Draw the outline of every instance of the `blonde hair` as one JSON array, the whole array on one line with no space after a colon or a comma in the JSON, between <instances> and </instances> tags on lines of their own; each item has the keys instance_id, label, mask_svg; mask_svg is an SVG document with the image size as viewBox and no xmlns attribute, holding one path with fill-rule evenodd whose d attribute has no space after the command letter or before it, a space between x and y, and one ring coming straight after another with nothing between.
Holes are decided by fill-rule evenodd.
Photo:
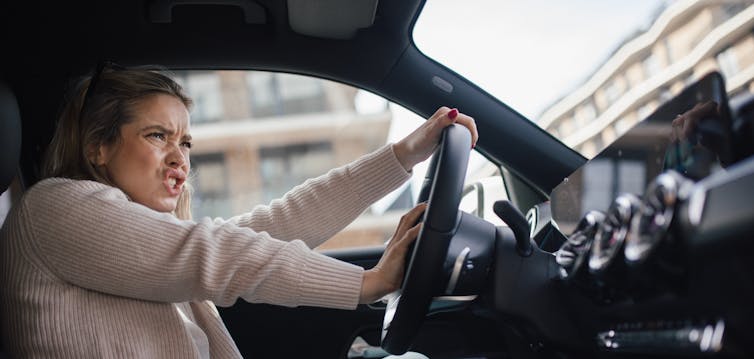
<instances>
[{"instance_id":1,"label":"blonde hair","mask_svg":"<svg viewBox=\"0 0 754 359\"><path fill-rule=\"evenodd\" d=\"M59 177L82 180L91 180L114 186L107 176L103 175L91 161L91 151L102 145L108 145L120 140L120 128L134 119L134 107L146 98L158 94L166 94L178 98L190 110L193 101L185 93L180 85L164 73L164 69L151 67L122 69L104 68L101 73L86 76L77 83L68 94L58 120L56 131L46 153L42 171L42 178ZM190 207L192 188L187 182L184 192L179 196L175 214L179 219L191 219ZM90 86L93 76L95 84ZM93 93L87 94L90 89Z\"/></svg>"}]
</instances>

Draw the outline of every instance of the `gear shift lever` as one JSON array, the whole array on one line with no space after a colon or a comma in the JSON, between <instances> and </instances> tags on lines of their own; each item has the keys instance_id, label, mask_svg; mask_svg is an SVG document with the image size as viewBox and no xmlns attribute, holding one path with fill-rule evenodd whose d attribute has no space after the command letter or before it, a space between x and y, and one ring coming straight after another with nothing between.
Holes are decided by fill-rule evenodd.
<instances>
[{"instance_id":1,"label":"gear shift lever","mask_svg":"<svg viewBox=\"0 0 754 359\"><path fill-rule=\"evenodd\" d=\"M530 256L533 252L529 233L529 226L523 214L508 201L506 200L495 201L493 206L493 210L498 216L502 220L509 225L513 232L516 240L516 249L520 255L526 257Z\"/></svg>"}]
</instances>

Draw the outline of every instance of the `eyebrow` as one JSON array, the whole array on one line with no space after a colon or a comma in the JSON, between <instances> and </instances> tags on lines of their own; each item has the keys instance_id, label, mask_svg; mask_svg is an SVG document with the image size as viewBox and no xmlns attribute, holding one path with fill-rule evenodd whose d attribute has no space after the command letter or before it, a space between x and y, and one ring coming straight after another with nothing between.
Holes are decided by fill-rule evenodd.
<instances>
[{"instance_id":1,"label":"eyebrow","mask_svg":"<svg viewBox=\"0 0 754 359\"><path fill-rule=\"evenodd\" d=\"M163 132L169 136L171 136L175 135L175 131L170 130L160 125L152 125L144 127L139 131L141 132L146 132L152 130L156 130L162 132ZM184 134L181 139L183 141L191 141L193 137L189 134Z\"/></svg>"}]
</instances>

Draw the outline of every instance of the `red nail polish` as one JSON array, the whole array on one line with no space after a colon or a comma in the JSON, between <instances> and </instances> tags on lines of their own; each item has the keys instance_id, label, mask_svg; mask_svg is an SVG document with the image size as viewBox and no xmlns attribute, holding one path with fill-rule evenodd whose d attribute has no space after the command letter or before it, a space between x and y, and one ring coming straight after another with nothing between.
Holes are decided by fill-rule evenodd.
<instances>
[{"instance_id":1,"label":"red nail polish","mask_svg":"<svg viewBox=\"0 0 754 359\"><path fill-rule=\"evenodd\" d=\"M458 110L454 108L448 113L448 117L451 119L455 119L456 118L458 114Z\"/></svg>"}]
</instances>

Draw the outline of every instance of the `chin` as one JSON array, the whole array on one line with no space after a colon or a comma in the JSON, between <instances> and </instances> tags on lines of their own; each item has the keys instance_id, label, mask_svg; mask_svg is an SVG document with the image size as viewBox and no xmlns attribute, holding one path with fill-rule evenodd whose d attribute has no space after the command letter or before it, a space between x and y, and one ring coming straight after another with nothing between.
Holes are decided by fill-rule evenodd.
<instances>
[{"instance_id":1,"label":"chin","mask_svg":"<svg viewBox=\"0 0 754 359\"><path fill-rule=\"evenodd\" d=\"M175 211L177 207L177 201L172 202L174 203L164 203L166 202L158 203L153 203L149 205L148 206L148 207L156 211L164 213L171 213Z\"/></svg>"}]
</instances>

